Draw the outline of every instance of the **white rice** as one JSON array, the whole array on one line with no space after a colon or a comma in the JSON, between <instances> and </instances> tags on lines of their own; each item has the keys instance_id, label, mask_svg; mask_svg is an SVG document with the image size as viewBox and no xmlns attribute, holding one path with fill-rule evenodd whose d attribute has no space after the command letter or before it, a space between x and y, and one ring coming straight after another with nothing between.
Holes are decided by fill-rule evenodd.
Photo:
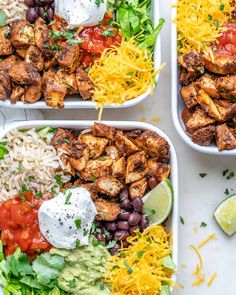
<instances>
[{"instance_id":1,"label":"white rice","mask_svg":"<svg viewBox=\"0 0 236 295\"><path fill-rule=\"evenodd\" d=\"M36 193L43 193L50 192L56 185L58 191L59 189L55 176L59 174L61 175L61 179L63 183L69 182L71 177L69 175L65 175L61 172L64 168L59 156L54 148L41 139L35 129L29 129L31 130L23 131L15 130L7 134L6 139L7 144L6 147L10 154L5 155L4 159L0 160L0 202L5 200L13 196L21 191L22 185L26 185L28 189Z\"/></svg>"},{"instance_id":2,"label":"white rice","mask_svg":"<svg viewBox=\"0 0 236 295\"><path fill-rule=\"evenodd\" d=\"M7 17L7 24L17 19L24 19L25 17L25 13L27 8L25 4L24 5L24 0L0 0L0 10L4 11Z\"/></svg>"}]
</instances>

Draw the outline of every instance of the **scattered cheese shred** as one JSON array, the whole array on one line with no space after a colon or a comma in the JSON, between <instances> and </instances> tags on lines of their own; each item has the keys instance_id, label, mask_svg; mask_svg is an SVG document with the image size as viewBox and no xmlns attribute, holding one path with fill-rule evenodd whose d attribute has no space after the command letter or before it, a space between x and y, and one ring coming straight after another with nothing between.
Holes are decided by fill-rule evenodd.
<instances>
[{"instance_id":1,"label":"scattered cheese shred","mask_svg":"<svg viewBox=\"0 0 236 295\"><path fill-rule=\"evenodd\" d=\"M139 48L134 38L132 38L128 41L123 40L120 46L113 46L104 50L100 59L96 60L89 72L89 76L95 86L93 97L93 101L97 102L97 106L101 107L105 105L116 104L121 104L128 100L135 98L149 90L152 92L155 85L155 76L161 69L155 71L153 62L147 49L143 48Z\"/></svg>"},{"instance_id":2,"label":"scattered cheese shred","mask_svg":"<svg viewBox=\"0 0 236 295\"><path fill-rule=\"evenodd\" d=\"M198 250L195 246L191 245L190 246L195 252L196 253L199 260L199 264L197 264L195 272L194 271L193 275L196 276L196 281L192 283L192 286L196 286L202 284L204 281L205 283L205 277L203 273L202 272L203 265L202 258L199 251Z\"/></svg>"},{"instance_id":3,"label":"scattered cheese shred","mask_svg":"<svg viewBox=\"0 0 236 295\"><path fill-rule=\"evenodd\" d=\"M210 236L209 234L209 237L201 243L198 247L198 249L202 248L204 246L210 241L216 239L217 239L215 234L211 234Z\"/></svg>"},{"instance_id":4,"label":"scattered cheese shred","mask_svg":"<svg viewBox=\"0 0 236 295\"><path fill-rule=\"evenodd\" d=\"M171 235L167 234L163 226L153 225L145 230L141 235L138 231L136 236L127 239L131 246L127 248L122 248L117 255L111 257L107 264L108 265L105 282L111 285L113 295L150 295L159 294L161 290L163 282L167 282L171 287L175 283L170 279L175 270L168 268L163 265L163 258L167 256L171 255L171 250L170 241Z\"/></svg>"},{"instance_id":5,"label":"scattered cheese shred","mask_svg":"<svg viewBox=\"0 0 236 295\"><path fill-rule=\"evenodd\" d=\"M174 22L177 23L178 39L178 47L179 53L184 53L189 50L193 47L200 51L212 42L214 42L221 34L225 29L223 25L229 19L234 7L232 0L178 0L177 4L173 6L177 8L177 16Z\"/></svg>"},{"instance_id":6,"label":"scattered cheese shred","mask_svg":"<svg viewBox=\"0 0 236 295\"><path fill-rule=\"evenodd\" d=\"M217 275L216 271L212 276L208 283L208 287L210 287L213 283Z\"/></svg>"},{"instance_id":7,"label":"scattered cheese shred","mask_svg":"<svg viewBox=\"0 0 236 295\"><path fill-rule=\"evenodd\" d=\"M153 117L152 120L154 122L159 122L160 121L160 117Z\"/></svg>"}]
</instances>

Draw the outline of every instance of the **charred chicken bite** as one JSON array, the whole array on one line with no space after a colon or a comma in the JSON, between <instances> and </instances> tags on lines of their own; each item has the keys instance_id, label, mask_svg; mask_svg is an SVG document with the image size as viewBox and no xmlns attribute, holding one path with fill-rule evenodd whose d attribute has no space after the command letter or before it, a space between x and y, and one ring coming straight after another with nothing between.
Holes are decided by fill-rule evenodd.
<instances>
[{"instance_id":1,"label":"charred chicken bite","mask_svg":"<svg viewBox=\"0 0 236 295\"><path fill-rule=\"evenodd\" d=\"M133 212L136 217L137 221L134 228L117 228L112 231L113 223L115 220L115 227L119 226L128 227L128 217L131 215L132 220L132 202L142 205L141 198L165 178L168 178L170 174L170 167L169 163L170 155L170 150L168 142L163 138L154 132L141 130L127 131L113 128L101 123L94 123L91 130L83 131L79 134L73 131L58 128L51 141L51 143L58 152L64 165L64 172L72 175L72 183L66 184L65 189L74 186L84 187L90 192L98 213L96 217L98 227L103 226L111 228L110 234L113 239L116 230L118 230L116 238L123 241L137 229L144 230L148 224L147 220L140 215L142 211Z\"/></svg>"}]
</instances>

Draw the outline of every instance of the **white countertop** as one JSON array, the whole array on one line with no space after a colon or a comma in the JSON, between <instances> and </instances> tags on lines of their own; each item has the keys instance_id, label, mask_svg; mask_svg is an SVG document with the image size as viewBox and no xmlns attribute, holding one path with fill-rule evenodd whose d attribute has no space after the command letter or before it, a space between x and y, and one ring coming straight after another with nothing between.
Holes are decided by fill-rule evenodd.
<instances>
[{"instance_id":1,"label":"white countertop","mask_svg":"<svg viewBox=\"0 0 236 295\"><path fill-rule=\"evenodd\" d=\"M230 180L226 180L222 175L222 171L226 169L232 170L236 172L236 158L232 156L225 157L206 155L198 153L186 146L176 132L171 119L171 93L170 46L170 0L161 1L161 16L165 18L166 22L164 30L162 34L162 61L168 63L162 72L154 96L148 98L143 104L129 109L113 110L104 110L103 119L110 120L135 120L139 121L144 119L165 131L174 144L178 155L180 187L179 195L180 203L180 216L184 217L185 225L179 224L179 272L178 281L184 285L184 289L177 290L174 294L179 295L236 295L236 283L234 283L236 272L236 235L229 238L219 229L213 218L213 214L216 207L225 197L224 192L226 188L236 190L236 176ZM201 251L203 258L204 270L206 274L206 281L208 281L213 273L217 271L217 276L213 284L210 288L205 283L198 287L191 287L193 280L192 274L195 269L197 261L196 256L189 246L190 244L197 245L212 233L216 234L217 240L209 242ZM62 111L51 110L47 111L43 111L45 119L97 119L97 112L92 110L66 110ZM207 228L200 228L201 221L207 223ZM198 175L202 172L208 173L204 179ZM160 117L160 122L153 122L152 118ZM181 264L187 264L186 268L181 267Z\"/></svg>"}]
</instances>

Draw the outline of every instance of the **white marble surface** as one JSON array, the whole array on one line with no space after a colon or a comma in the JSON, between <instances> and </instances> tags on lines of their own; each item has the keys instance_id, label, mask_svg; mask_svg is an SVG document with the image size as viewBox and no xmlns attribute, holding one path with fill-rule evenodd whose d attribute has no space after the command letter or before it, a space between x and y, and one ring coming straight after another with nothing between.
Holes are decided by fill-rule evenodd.
<instances>
[{"instance_id":1,"label":"white marble surface","mask_svg":"<svg viewBox=\"0 0 236 295\"><path fill-rule=\"evenodd\" d=\"M217 204L225 198L224 192L226 188L236 190L236 176L230 180L223 179L222 172L225 169L236 170L236 164L235 157L225 157L205 155L194 151L184 144L176 132L171 119L171 88L170 80L171 76L170 61L170 0L165 0L161 2L161 16L166 19L166 23L165 28L162 34L162 61L168 62L164 70L163 70L154 96L148 98L144 104L129 109L115 110L112 111L108 110L104 111L103 118L107 120L140 120L144 118L149 122L157 126L163 130L169 135L175 146L178 154L180 187L179 195L180 209L180 215L185 219L185 225L179 224L179 265L186 264L186 269L180 266L178 280L185 288L182 290L178 290L173 294L180 295L236 295L236 259L236 235L229 238L219 229L213 218L213 214ZM203 257L204 269L207 281L216 270L218 274L214 283L210 288L205 284L198 287L191 287L193 280L192 273L196 265L197 260L195 255L188 245L192 244L197 245L212 233L216 233L217 240L209 242L201 251ZM97 112L90 110L67 110L61 111L52 110L43 112L46 119L97 119ZM207 176L204 178L199 177L199 172L206 172ZM200 228L201 221L207 223L207 228ZM154 122L151 120L155 117L160 117L160 122ZM197 232L193 231L196 226Z\"/></svg>"}]
</instances>

